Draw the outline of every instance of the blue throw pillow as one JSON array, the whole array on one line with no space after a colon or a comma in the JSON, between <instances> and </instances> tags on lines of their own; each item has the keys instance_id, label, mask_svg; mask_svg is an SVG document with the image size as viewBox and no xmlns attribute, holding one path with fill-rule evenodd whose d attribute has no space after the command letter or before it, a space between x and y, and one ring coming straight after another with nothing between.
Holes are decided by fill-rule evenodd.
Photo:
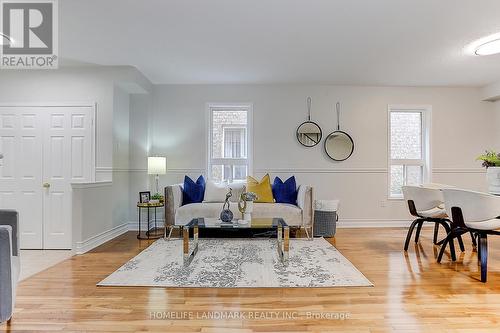
<instances>
[{"instance_id":1,"label":"blue throw pillow","mask_svg":"<svg viewBox=\"0 0 500 333\"><path fill-rule=\"evenodd\" d=\"M279 177L275 177L274 182L272 188L274 198L277 203L285 203L297 205L297 194L296 181L294 175L283 182Z\"/></svg>"},{"instance_id":2,"label":"blue throw pillow","mask_svg":"<svg viewBox=\"0 0 500 333\"><path fill-rule=\"evenodd\" d=\"M183 205L194 203L200 203L204 200L205 184L205 180L201 174L195 183L189 176L185 176L184 180L183 195Z\"/></svg>"}]
</instances>

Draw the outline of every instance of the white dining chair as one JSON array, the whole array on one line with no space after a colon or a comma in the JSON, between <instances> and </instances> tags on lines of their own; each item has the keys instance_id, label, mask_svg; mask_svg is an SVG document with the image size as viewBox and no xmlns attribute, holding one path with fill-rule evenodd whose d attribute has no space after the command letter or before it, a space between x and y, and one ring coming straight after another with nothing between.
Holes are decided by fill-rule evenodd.
<instances>
[{"instance_id":1,"label":"white dining chair","mask_svg":"<svg viewBox=\"0 0 500 333\"><path fill-rule=\"evenodd\" d=\"M456 188L455 186L447 184L437 183L423 183L423 184L419 186L421 187L435 189L441 190L443 189Z\"/></svg>"},{"instance_id":2,"label":"white dining chair","mask_svg":"<svg viewBox=\"0 0 500 333\"><path fill-rule=\"evenodd\" d=\"M487 235L500 235L500 231L496 230L500 228L500 196L497 196L485 193L458 189L444 189L443 191L447 213L451 216L452 224L452 228L444 242L453 242L453 239L459 235L471 231L478 239L479 246L478 249L478 257L481 267L481 282L487 282L487 260L488 254ZM441 261L443 249L439 252L438 262Z\"/></svg>"},{"instance_id":3,"label":"white dining chair","mask_svg":"<svg viewBox=\"0 0 500 333\"><path fill-rule=\"evenodd\" d=\"M410 214L416 218L411 224L405 241L404 250L407 251L411 237L415 227L417 227L415 238L415 243L418 243L421 229L424 222L429 222L434 223L434 232L433 243L437 245L441 243L437 239L440 224L444 228L447 235L450 231L449 221L444 206L444 198L441 190L437 188L429 188L421 186L403 186L402 188L405 201L407 202ZM450 252L451 250L453 260L455 260L455 249L452 241L450 244ZM463 248L463 243L461 243L461 248ZM460 238L458 242L462 242Z\"/></svg>"}]
</instances>

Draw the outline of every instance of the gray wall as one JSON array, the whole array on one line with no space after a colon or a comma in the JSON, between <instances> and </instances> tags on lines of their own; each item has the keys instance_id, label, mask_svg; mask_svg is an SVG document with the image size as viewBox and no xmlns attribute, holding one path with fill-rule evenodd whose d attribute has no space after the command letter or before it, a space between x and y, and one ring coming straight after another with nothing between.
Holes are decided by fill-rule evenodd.
<instances>
[{"instance_id":1,"label":"gray wall","mask_svg":"<svg viewBox=\"0 0 500 333\"><path fill-rule=\"evenodd\" d=\"M406 206L399 200L387 200L387 171L388 163L387 104L406 104L433 105L431 142L433 181L448 183L467 188L486 190L485 172L475 160L476 156L488 147L500 149L497 137L491 133L497 133L495 109L493 103L481 101L480 90L475 88L437 88L292 85L154 85L151 137L154 153L167 156L169 173L161 178L163 185L180 182L184 174L195 176L205 172L207 162L206 149L207 132L206 103L253 103L254 109L254 173L258 177L270 171L272 177L276 175L285 176L295 174L299 182L314 185L317 199L336 198L341 199L341 216L343 220L352 223L401 221L408 218ZM342 103L341 126L355 139L356 149L352 157L344 162L331 162L324 153L321 146L307 149L296 143L295 129L306 117L306 96L312 96L312 118L321 125L325 135L336 128L334 105L338 100Z\"/></svg>"}]
</instances>

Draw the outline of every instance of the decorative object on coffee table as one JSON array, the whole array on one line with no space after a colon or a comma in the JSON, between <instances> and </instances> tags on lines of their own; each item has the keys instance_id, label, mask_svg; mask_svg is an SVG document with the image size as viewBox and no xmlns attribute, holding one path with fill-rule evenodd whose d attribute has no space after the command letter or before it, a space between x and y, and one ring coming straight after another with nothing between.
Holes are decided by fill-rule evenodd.
<instances>
[{"instance_id":1,"label":"decorative object on coffee table","mask_svg":"<svg viewBox=\"0 0 500 333\"><path fill-rule=\"evenodd\" d=\"M488 191L492 194L496 195L500 195L500 154L498 154L494 151L487 151L476 159L483 161L482 166L487 168Z\"/></svg>"},{"instance_id":2,"label":"decorative object on coffee table","mask_svg":"<svg viewBox=\"0 0 500 333\"><path fill-rule=\"evenodd\" d=\"M242 219L245 221L251 221L251 214L253 211L253 204L256 199L257 201L257 196L255 193L251 192L246 192L246 188L245 188L239 199L238 204L238 208L239 210L242 214Z\"/></svg>"},{"instance_id":3,"label":"decorative object on coffee table","mask_svg":"<svg viewBox=\"0 0 500 333\"><path fill-rule=\"evenodd\" d=\"M224 203L222 213L221 211L220 217L221 221L225 223L229 223L232 222L233 216L233 214L230 209L230 202L229 200L232 196L232 190L230 187L229 190L227 194L226 193L226 198Z\"/></svg>"}]
</instances>

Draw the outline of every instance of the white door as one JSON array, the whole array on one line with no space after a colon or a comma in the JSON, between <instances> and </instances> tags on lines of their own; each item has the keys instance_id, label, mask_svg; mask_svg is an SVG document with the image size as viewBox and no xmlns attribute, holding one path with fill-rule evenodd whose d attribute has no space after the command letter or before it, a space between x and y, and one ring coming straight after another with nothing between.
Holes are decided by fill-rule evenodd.
<instances>
[{"instance_id":1,"label":"white door","mask_svg":"<svg viewBox=\"0 0 500 333\"><path fill-rule=\"evenodd\" d=\"M43 249L42 235L43 229L43 208L42 173L42 152L43 118L39 108L31 107L22 108L14 107L0 107L0 153L5 156L0 161L0 208L14 209L18 211L21 218L19 231L21 243L21 247L29 249Z\"/></svg>"},{"instance_id":2,"label":"white door","mask_svg":"<svg viewBox=\"0 0 500 333\"><path fill-rule=\"evenodd\" d=\"M22 248L51 249L70 249L72 241L71 234L71 183L91 181L93 169L92 148L93 118L94 108L78 106L58 106L54 107L0 107L0 152L5 156L0 165L0 208L16 208L20 214L20 236ZM12 147L18 147L13 151ZM9 127L13 121L14 125Z\"/></svg>"}]
</instances>

